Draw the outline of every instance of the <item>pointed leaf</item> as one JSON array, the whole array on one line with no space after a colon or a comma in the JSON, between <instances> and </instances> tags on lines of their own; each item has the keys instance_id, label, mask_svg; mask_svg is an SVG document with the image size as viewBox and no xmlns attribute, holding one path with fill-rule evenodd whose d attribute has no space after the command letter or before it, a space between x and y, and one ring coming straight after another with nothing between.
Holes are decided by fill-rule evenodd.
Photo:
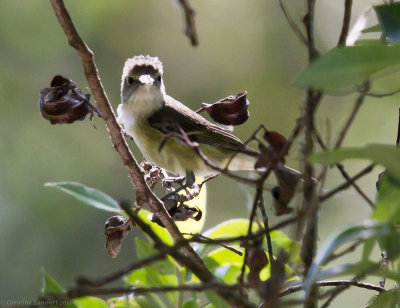
<instances>
[{"instance_id":1,"label":"pointed leaf","mask_svg":"<svg viewBox=\"0 0 400 308\"><path fill-rule=\"evenodd\" d=\"M66 193L71 195L77 199L93 207L103 210L111 212L121 212L118 202L108 195L101 191L84 185L80 183L74 182L50 182L45 184L45 186L50 187L54 187Z\"/></svg>"},{"instance_id":2,"label":"pointed leaf","mask_svg":"<svg viewBox=\"0 0 400 308\"><path fill-rule=\"evenodd\" d=\"M370 238L387 234L389 234L390 231L387 225L378 223L376 221L368 220L361 225L353 226L346 229L339 233L328 238L317 254L305 280L304 285L306 292L307 296L313 283L316 281L320 267L331 253L337 249L337 248L346 243L357 240L364 240Z\"/></svg>"},{"instance_id":3,"label":"pointed leaf","mask_svg":"<svg viewBox=\"0 0 400 308\"><path fill-rule=\"evenodd\" d=\"M344 94L357 89L365 80L370 79L372 75L390 67L400 65L400 45L389 46L382 44L380 45L338 47L331 50L309 65L299 76L297 83L300 87L310 87L318 90L330 92L333 94Z\"/></svg>"},{"instance_id":4,"label":"pointed leaf","mask_svg":"<svg viewBox=\"0 0 400 308\"><path fill-rule=\"evenodd\" d=\"M338 163L346 159L359 159L368 160L386 167L388 172L397 180L400 181L400 148L391 145L375 144L371 144L364 147L354 148L341 148L341 149L324 152L315 153L309 156L309 161L313 163L334 164Z\"/></svg>"},{"instance_id":5,"label":"pointed leaf","mask_svg":"<svg viewBox=\"0 0 400 308\"><path fill-rule=\"evenodd\" d=\"M82 297L80 298L74 299L73 302L76 306L78 308L108 308L108 305L102 299L94 297Z\"/></svg>"}]
</instances>

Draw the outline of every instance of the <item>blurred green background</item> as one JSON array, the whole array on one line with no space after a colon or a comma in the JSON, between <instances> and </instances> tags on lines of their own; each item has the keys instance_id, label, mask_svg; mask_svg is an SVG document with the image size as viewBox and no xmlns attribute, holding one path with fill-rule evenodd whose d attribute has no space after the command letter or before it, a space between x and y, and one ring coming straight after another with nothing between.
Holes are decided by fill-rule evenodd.
<instances>
[{"instance_id":1,"label":"blurred green background","mask_svg":"<svg viewBox=\"0 0 400 308\"><path fill-rule=\"evenodd\" d=\"M36 298L39 293L42 266L64 286L70 286L78 274L93 275L109 272L132 260L135 252L129 243L135 234L130 234L117 259L110 259L104 248L103 224L110 214L93 209L58 191L42 186L47 181L77 181L104 191L117 199L135 200L128 176L111 144L102 120L95 118L96 131L89 120L68 125L52 125L41 117L37 104L40 89L48 87L53 75L61 74L77 82L83 92L88 93L79 57L68 44L48 1L30 1L0 0L0 281L0 300ZM100 75L114 108L119 104L120 78L125 59L140 54L156 55L164 62L166 92L196 110L202 102L211 102L247 89L251 115L251 119L234 132L245 140L260 123L285 135L289 134L302 108L304 93L294 85L297 76L307 63L305 48L291 31L279 8L278 1L201 0L193 1L200 43L199 47L193 49L183 31L183 16L180 7L173 1L68 1L67 6L79 32L94 52ZM358 115L346 140L345 145L363 145L371 142L394 143L397 130L397 96L379 100L368 98ZM229 218L247 217L249 199L254 191L250 188L221 176L208 186L208 207L207 228ZM330 233L341 227L368 217L370 209L351 189L325 203L320 212L320 246ZM318 48L324 52L335 45L340 31L344 1L319 0L317 4L315 29ZM355 98L355 94L343 97L327 97L319 108L317 123L324 137L332 141L343 124ZM362 307L373 293L354 290L335 300L331 307ZM395 89L400 79L396 74L374 82L374 90L384 92ZM301 20L304 13L303 1L287 0L287 7L295 20ZM360 182L370 198L375 198L375 183L378 169ZM355 1L351 24L373 1ZM341 183L341 177L333 170L326 181L326 190ZM301 138L292 151L289 164L297 168ZM266 196L272 225L281 219L273 216L270 199ZM350 173L357 171L364 164L348 163ZM133 143L129 143L140 161L141 157Z\"/></svg>"}]
</instances>

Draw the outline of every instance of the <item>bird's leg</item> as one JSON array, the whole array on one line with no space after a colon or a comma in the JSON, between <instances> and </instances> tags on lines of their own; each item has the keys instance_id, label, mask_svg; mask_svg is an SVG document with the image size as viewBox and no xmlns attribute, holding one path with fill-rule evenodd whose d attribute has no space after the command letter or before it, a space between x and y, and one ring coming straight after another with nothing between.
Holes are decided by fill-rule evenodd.
<instances>
[{"instance_id":1,"label":"bird's leg","mask_svg":"<svg viewBox=\"0 0 400 308\"><path fill-rule=\"evenodd\" d=\"M183 179L185 179L185 183L180 186L160 199L163 201L165 201L167 200L172 196L176 196L178 193L179 192L191 186L195 183L195 176L193 171L186 171L186 175L182 180L181 177L178 177L179 181L183 182ZM176 180L175 183L177 182Z\"/></svg>"},{"instance_id":2,"label":"bird's leg","mask_svg":"<svg viewBox=\"0 0 400 308\"><path fill-rule=\"evenodd\" d=\"M167 189L170 190L173 188L173 184L178 183L176 184L184 185L185 176L175 176L177 177L168 176L168 174L163 174L164 178L162 180L162 186Z\"/></svg>"}]
</instances>

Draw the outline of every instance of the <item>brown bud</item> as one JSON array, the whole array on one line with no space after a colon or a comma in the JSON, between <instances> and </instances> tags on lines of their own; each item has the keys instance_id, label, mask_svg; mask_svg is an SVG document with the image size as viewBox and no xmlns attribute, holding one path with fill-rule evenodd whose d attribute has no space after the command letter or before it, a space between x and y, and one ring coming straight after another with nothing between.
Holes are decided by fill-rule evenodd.
<instances>
[{"instance_id":1,"label":"brown bud","mask_svg":"<svg viewBox=\"0 0 400 308\"><path fill-rule=\"evenodd\" d=\"M202 103L201 108L196 113L207 112L213 120L218 123L225 125L239 125L244 123L249 117L249 113L248 108L249 102L246 97L248 91L244 91L234 96L231 95L212 104Z\"/></svg>"},{"instance_id":2,"label":"brown bud","mask_svg":"<svg viewBox=\"0 0 400 308\"><path fill-rule=\"evenodd\" d=\"M101 116L96 107L92 106L89 101L90 97L90 94L83 95L77 87L76 83L59 75L56 75L51 82L51 88L46 88L40 91L39 105L42 116L46 119L50 121L51 124L70 124L77 120L83 120L89 112L92 117L95 111L101 118Z\"/></svg>"}]
</instances>

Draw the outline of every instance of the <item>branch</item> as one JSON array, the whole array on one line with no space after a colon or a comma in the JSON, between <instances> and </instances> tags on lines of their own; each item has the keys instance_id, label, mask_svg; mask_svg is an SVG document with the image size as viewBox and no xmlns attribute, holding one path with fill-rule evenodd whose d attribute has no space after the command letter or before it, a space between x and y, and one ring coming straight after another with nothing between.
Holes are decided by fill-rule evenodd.
<instances>
[{"instance_id":1,"label":"branch","mask_svg":"<svg viewBox=\"0 0 400 308\"><path fill-rule=\"evenodd\" d=\"M296 24L289 15L286 9L283 4L283 0L279 0L279 3L281 10L283 13L289 25L292 29L293 31L303 44L304 43L307 47L308 43L307 39Z\"/></svg>"},{"instance_id":2,"label":"branch","mask_svg":"<svg viewBox=\"0 0 400 308\"><path fill-rule=\"evenodd\" d=\"M193 47L198 45L198 39L195 22L194 18L195 14L195 12L191 7L189 3L189 0L179 0L179 4L180 4L182 8L184 13L186 26L185 30L185 34L187 35Z\"/></svg>"},{"instance_id":3,"label":"branch","mask_svg":"<svg viewBox=\"0 0 400 308\"><path fill-rule=\"evenodd\" d=\"M344 183L333 189L329 192L324 195L320 196L320 202L326 201L326 200L334 195L338 192L345 189L354 184L355 181L372 171L375 165L373 163L362 170L354 176L351 178L350 178Z\"/></svg>"},{"instance_id":4,"label":"branch","mask_svg":"<svg viewBox=\"0 0 400 308\"><path fill-rule=\"evenodd\" d=\"M336 44L339 46L345 46L346 40L348 35L351 18L352 2L352 0L346 0L345 3L344 14L342 27L338 43Z\"/></svg>"},{"instance_id":5,"label":"branch","mask_svg":"<svg viewBox=\"0 0 400 308\"><path fill-rule=\"evenodd\" d=\"M365 283L354 280L335 280L333 281L323 281L317 282L316 281L315 286L319 287L334 286L354 286L356 287L380 292L387 291L386 289L369 283ZM293 286L281 291L279 294L280 297L288 295L293 293L298 292L303 290L303 285L299 285L297 286Z\"/></svg>"},{"instance_id":6,"label":"branch","mask_svg":"<svg viewBox=\"0 0 400 308\"><path fill-rule=\"evenodd\" d=\"M304 275L306 275L312 263L316 251L317 231L318 221L317 217L318 205L318 201L316 194L315 184L312 179L313 179L314 168L306 158L313 150L314 146L313 141L314 129L314 119L317 106L322 97L322 93L309 88L306 95L304 111L305 131L305 138L303 150L304 176L303 199L301 220L298 225L298 237L300 236L301 226L306 225L301 252L301 257L305 268ZM314 33L314 18L315 0L307 0L307 13L303 19L307 35L308 58L310 64L318 57L318 53L315 48ZM316 290L313 288L304 305L305 308L315 308L317 303L314 299Z\"/></svg>"},{"instance_id":7,"label":"branch","mask_svg":"<svg viewBox=\"0 0 400 308\"><path fill-rule=\"evenodd\" d=\"M334 147L335 149L339 148L342 144L345 137L355 117L363 103L368 91L369 87L369 83L367 80L362 86L362 91L357 99L352 111L342 130L339 135Z\"/></svg>"},{"instance_id":8,"label":"branch","mask_svg":"<svg viewBox=\"0 0 400 308\"><path fill-rule=\"evenodd\" d=\"M84 296L88 296L111 295L116 295L133 294L136 296L151 293L158 293L173 292L177 291L181 292L185 291L196 292L202 292L207 290L211 290L215 292L229 292L239 290L239 285L226 285L221 283L215 282L194 285L165 286L153 287L143 288L145 287L126 287L104 288L94 288L76 289L72 289L67 292L67 299L70 299ZM58 296L55 293L54 296Z\"/></svg>"},{"instance_id":9,"label":"branch","mask_svg":"<svg viewBox=\"0 0 400 308\"><path fill-rule=\"evenodd\" d=\"M375 205L373 201L362 191L361 187L355 183L355 180L350 177L350 176L347 172L342 164L339 163L335 165L342 175L359 194L373 209ZM327 151L328 149L324 142L320 136L316 131L315 135L318 142L321 147L324 151ZM321 200L319 201L325 201L323 200L319 199Z\"/></svg>"}]
</instances>

